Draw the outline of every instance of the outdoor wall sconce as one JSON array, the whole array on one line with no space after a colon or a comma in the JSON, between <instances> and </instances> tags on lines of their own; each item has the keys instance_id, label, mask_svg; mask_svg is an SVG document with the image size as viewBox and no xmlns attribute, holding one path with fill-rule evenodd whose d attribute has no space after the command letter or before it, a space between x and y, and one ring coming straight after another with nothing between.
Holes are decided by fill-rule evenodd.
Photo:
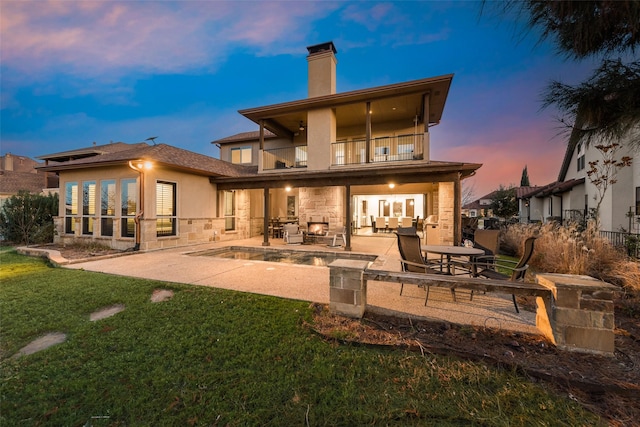
<instances>
[{"instance_id":1,"label":"outdoor wall sconce","mask_svg":"<svg viewBox=\"0 0 640 427\"><path fill-rule=\"evenodd\" d=\"M304 127L303 121L300 121L299 126L299 131L303 132L305 129L305 125Z\"/></svg>"}]
</instances>

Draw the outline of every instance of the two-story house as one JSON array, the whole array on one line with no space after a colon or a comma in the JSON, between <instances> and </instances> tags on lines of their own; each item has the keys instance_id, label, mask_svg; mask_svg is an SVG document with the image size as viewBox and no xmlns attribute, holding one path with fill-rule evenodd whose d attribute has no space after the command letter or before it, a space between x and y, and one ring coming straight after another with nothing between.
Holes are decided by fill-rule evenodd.
<instances>
[{"instance_id":1,"label":"two-story house","mask_svg":"<svg viewBox=\"0 0 640 427\"><path fill-rule=\"evenodd\" d=\"M448 75L336 94L336 50L333 42L308 47L308 98L279 104L241 110L241 114L255 123L259 129L214 141L220 148L220 160L162 144L112 144L39 157L48 163L40 169L59 174L62 205L57 224L60 241L87 239L101 240L112 247L150 249L209 241L242 239L263 234L263 245L269 245L268 227L272 217L295 218L303 226L311 222L322 222L334 231L346 229L348 250L352 231L371 226L372 218L384 221L393 218L437 217L436 243L455 244L461 241L461 181L475 172L481 164L430 160L430 128L440 122L453 75Z\"/></svg>"},{"instance_id":2,"label":"two-story house","mask_svg":"<svg viewBox=\"0 0 640 427\"><path fill-rule=\"evenodd\" d=\"M619 141L620 147L616 152L613 159L617 161L628 155L632 160L630 166L619 168L616 174L615 183L611 182L603 196L599 194L603 189L592 181L598 173L589 178L590 163L595 162L597 168L607 162L607 155L603 156L603 152L597 148L597 143L586 144L571 138L556 182L540 187L533 187L520 195L520 217L522 222L555 220L561 222L570 221L583 221L596 208L598 201L602 199L599 211L599 222L601 231L617 231L626 230L633 233L640 233L640 152L632 147L632 136L628 135Z\"/></svg>"},{"instance_id":3,"label":"two-story house","mask_svg":"<svg viewBox=\"0 0 640 427\"><path fill-rule=\"evenodd\" d=\"M439 243L454 243L460 240L461 180L473 174L480 164L441 162L430 159L430 128L440 122L453 75L449 75L336 94L336 48L332 42L308 47L308 98L279 104L241 110L240 113L258 125L259 131L231 136L214 142L220 147L222 160L257 167L257 175L252 178L217 178L213 180L222 191L262 189L263 195L255 194L253 206L260 206L258 199L262 198L262 212L263 224L254 224L254 231L265 226L269 217L298 217L301 225L319 219L329 223L330 228L356 230L373 226L376 219L398 217L437 217L440 231Z\"/></svg>"}]
</instances>

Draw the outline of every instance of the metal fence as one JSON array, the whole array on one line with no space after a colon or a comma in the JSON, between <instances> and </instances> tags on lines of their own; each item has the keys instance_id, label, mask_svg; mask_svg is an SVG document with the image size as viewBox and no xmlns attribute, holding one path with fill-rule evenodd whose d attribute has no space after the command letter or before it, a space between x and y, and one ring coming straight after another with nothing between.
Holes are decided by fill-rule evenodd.
<instances>
[{"instance_id":1,"label":"metal fence","mask_svg":"<svg viewBox=\"0 0 640 427\"><path fill-rule=\"evenodd\" d=\"M600 231L600 236L607 239L614 247L620 248L625 250L629 257L640 258L640 234L622 232Z\"/></svg>"}]
</instances>

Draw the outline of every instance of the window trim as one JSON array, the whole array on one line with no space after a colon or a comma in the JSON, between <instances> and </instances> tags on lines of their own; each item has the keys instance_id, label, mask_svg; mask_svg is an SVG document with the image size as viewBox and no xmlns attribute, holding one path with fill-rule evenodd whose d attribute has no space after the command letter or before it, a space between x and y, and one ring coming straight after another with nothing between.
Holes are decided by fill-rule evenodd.
<instances>
[{"instance_id":1,"label":"window trim","mask_svg":"<svg viewBox=\"0 0 640 427\"><path fill-rule=\"evenodd\" d=\"M252 146L244 146L240 147L234 147L230 149L231 157L231 163L236 164L252 164L253 160L253 150ZM239 152L239 162L234 161L234 152ZM248 161L244 161L247 151L248 153Z\"/></svg>"},{"instance_id":2,"label":"window trim","mask_svg":"<svg viewBox=\"0 0 640 427\"><path fill-rule=\"evenodd\" d=\"M156 237L173 237L177 236L177 183L168 181L156 180ZM164 201L164 197L160 197L159 190L165 186L171 187L171 209L170 207L171 214L164 214L160 208L159 203ZM170 231L169 232L161 231L168 227L163 224L168 220ZM163 202L161 207L166 208Z\"/></svg>"},{"instance_id":3,"label":"window trim","mask_svg":"<svg viewBox=\"0 0 640 427\"><path fill-rule=\"evenodd\" d=\"M120 204L118 208L119 210L121 224L120 229L120 237L125 238L135 238L135 217L137 213L138 205L138 200L139 186L137 178L124 178L120 180ZM130 184L134 184L134 195L129 194ZM130 206L128 201L132 201L133 213L129 213ZM126 206L126 210L122 209Z\"/></svg>"},{"instance_id":4,"label":"window trim","mask_svg":"<svg viewBox=\"0 0 640 427\"><path fill-rule=\"evenodd\" d=\"M64 212L65 223L64 234L75 234L75 226L74 228L75 219L78 214L78 196L78 181L70 181L65 183L65 199Z\"/></svg>"}]
</instances>

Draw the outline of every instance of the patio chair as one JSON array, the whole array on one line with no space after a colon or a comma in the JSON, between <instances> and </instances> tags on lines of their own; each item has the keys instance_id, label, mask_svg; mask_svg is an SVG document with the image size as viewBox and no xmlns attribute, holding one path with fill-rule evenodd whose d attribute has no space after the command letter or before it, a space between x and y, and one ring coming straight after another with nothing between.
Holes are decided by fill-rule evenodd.
<instances>
[{"instance_id":1,"label":"patio chair","mask_svg":"<svg viewBox=\"0 0 640 427\"><path fill-rule=\"evenodd\" d=\"M283 240L288 244L302 244L304 241L304 233L300 232L298 224L284 224L283 227Z\"/></svg>"},{"instance_id":2,"label":"patio chair","mask_svg":"<svg viewBox=\"0 0 640 427\"><path fill-rule=\"evenodd\" d=\"M477 256L470 260L465 258L458 258L452 259L451 263L466 272L462 274L471 274L473 269L484 268L491 268L495 263L499 249L499 230L489 230L477 229L474 234L474 242L473 247L481 249L485 252L485 255Z\"/></svg>"},{"instance_id":3,"label":"patio chair","mask_svg":"<svg viewBox=\"0 0 640 427\"><path fill-rule=\"evenodd\" d=\"M340 246L344 244L346 247L346 227L343 227L341 231L333 234L327 232L326 235L322 237L330 242L327 245L331 247L336 247ZM342 243L338 242L338 238L339 239L343 242Z\"/></svg>"},{"instance_id":4,"label":"patio chair","mask_svg":"<svg viewBox=\"0 0 640 427\"><path fill-rule=\"evenodd\" d=\"M387 228L386 223L386 218L384 217L377 217L375 221L375 225L376 231L377 231L381 230L386 231Z\"/></svg>"},{"instance_id":5,"label":"patio chair","mask_svg":"<svg viewBox=\"0 0 640 427\"><path fill-rule=\"evenodd\" d=\"M502 280L515 282L524 280L528 267L528 263L532 256L534 248L535 237L528 237L523 244L523 252L521 258L517 261L513 261L501 259L499 264L497 263L488 266L484 263L477 264L475 267L480 269L475 271L474 275L478 277L483 277L496 280ZM512 298L516 312L519 313L519 309L516 300L515 294L512 294ZM499 269L508 270L511 274L506 274L496 271ZM474 296L472 291L471 297Z\"/></svg>"},{"instance_id":6,"label":"patio chair","mask_svg":"<svg viewBox=\"0 0 640 427\"><path fill-rule=\"evenodd\" d=\"M412 227L413 225L413 218L409 217L403 217L401 220L401 226L406 228L408 227Z\"/></svg>"},{"instance_id":7,"label":"patio chair","mask_svg":"<svg viewBox=\"0 0 640 427\"><path fill-rule=\"evenodd\" d=\"M392 231L394 231L398 228L399 224L399 221L398 217L389 217L388 220L388 229Z\"/></svg>"},{"instance_id":8,"label":"patio chair","mask_svg":"<svg viewBox=\"0 0 640 427\"><path fill-rule=\"evenodd\" d=\"M409 226L411 227L398 227L396 231L396 234L402 234L417 235L417 230L415 227Z\"/></svg>"},{"instance_id":9,"label":"patio chair","mask_svg":"<svg viewBox=\"0 0 640 427\"><path fill-rule=\"evenodd\" d=\"M423 255L420 245L420 237L415 233L400 233L396 232L399 252L401 257L401 267L403 272L415 272L429 274L447 275L445 271L432 268L434 264L427 261ZM426 295L424 304L426 307L428 300L430 287L426 285ZM401 283L400 295L402 295L404 283ZM451 289L453 299L455 302L455 291Z\"/></svg>"}]
</instances>

